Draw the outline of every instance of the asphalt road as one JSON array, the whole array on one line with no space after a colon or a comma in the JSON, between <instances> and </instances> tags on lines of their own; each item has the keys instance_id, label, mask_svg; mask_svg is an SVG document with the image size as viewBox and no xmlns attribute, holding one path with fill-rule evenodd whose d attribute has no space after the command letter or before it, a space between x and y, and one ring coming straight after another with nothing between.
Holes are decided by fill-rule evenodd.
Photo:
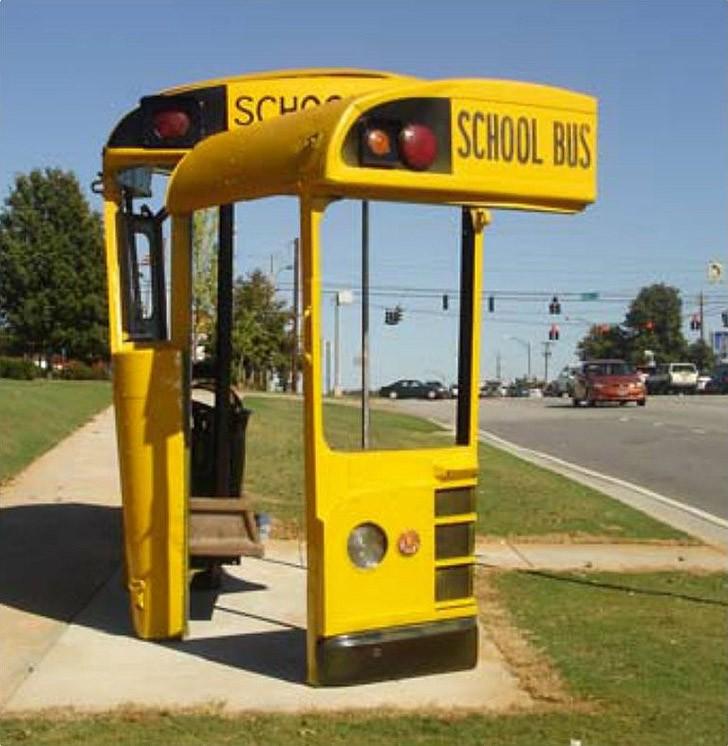
<instances>
[{"instance_id":1,"label":"asphalt road","mask_svg":"<svg viewBox=\"0 0 728 746\"><path fill-rule=\"evenodd\" d=\"M644 408L629 405L573 408L569 399L484 399L480 401L480 428L516 444L546 453L587 468L637 484L728 520L728 396L652 396ZM412 412L453 422L454 401L409 401L397 404Z\"/></svg>"}]
</instances>

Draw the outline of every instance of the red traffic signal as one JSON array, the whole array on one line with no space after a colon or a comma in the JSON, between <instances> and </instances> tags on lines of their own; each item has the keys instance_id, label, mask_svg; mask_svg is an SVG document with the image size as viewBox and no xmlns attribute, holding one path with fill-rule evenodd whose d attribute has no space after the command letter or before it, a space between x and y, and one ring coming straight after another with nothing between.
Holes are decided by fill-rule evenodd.
<instances>
[{"instance_id":1,"label":"red traffic signal","mask_svg":"<svg viewBox=\"0 0 728 746\"><path fill-rule=\"evenodd\" d=\"M554 341L559 340L560 333L559 328L556 324L552 324L549 330L549 340Z\"/></svg>"}]
</instances>

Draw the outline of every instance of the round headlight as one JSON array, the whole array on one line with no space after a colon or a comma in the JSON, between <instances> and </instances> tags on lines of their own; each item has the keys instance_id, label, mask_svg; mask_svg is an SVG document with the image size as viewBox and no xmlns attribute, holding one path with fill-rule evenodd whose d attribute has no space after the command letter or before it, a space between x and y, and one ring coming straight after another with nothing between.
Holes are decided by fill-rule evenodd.
<instances>
[{"instance_id":1,"label":"round headlight","mask_svg":"<svg viewBox=\"0 0 728 746\"><path fill-rule=\"evenodd\" d=\"M387 550L387 539L383 530L378 526L372 523L364 523L355 527L351 532L348 539L347 546L349 557L354 565L361 568L373 568L381 562Z\"/></svg>"}]
</instances>

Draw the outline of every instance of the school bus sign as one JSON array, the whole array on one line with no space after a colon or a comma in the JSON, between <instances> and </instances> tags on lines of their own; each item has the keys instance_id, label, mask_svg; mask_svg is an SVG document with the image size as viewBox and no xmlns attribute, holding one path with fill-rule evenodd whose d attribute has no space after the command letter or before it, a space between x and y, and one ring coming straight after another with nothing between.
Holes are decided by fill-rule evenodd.
<instances>
[{"instance_id":1,"label":"school bus sign","mask_svg":"<svg viewBox=\"0 0 728 746\"><path fill-rule=\"evenodd\" d=\"M505 200L509 191L516 197L526 191L551 190L581 195L585 202L592 202L596 195L596 105L567 109L551 106L505 103L498 101L477 101L455 100L453 104L453 172L456 177L492 183Z\"/></svg>"}]
</instances>

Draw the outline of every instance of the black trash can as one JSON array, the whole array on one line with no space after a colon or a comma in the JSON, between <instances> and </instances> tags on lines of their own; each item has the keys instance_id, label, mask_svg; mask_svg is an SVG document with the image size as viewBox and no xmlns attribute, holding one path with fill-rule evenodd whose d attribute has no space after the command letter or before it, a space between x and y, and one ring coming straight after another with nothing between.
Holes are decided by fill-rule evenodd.
<instances>
[{"instance_id":1,"label":"black trash can","mask_svg":"<svg viewBox=\"0 0 728 746\"><path fill-rule=\"evenodd\" d=\"M242 494L245 463L245 435L248 421L252 411L244 408L240 399L232 390L229 424L230 462L230 477L228 495L218 495L216 487L215 440L215 407L193 399L192 404L191 450L191 495L195 497L238 496Z\"/></svg>"}]
</instances>

